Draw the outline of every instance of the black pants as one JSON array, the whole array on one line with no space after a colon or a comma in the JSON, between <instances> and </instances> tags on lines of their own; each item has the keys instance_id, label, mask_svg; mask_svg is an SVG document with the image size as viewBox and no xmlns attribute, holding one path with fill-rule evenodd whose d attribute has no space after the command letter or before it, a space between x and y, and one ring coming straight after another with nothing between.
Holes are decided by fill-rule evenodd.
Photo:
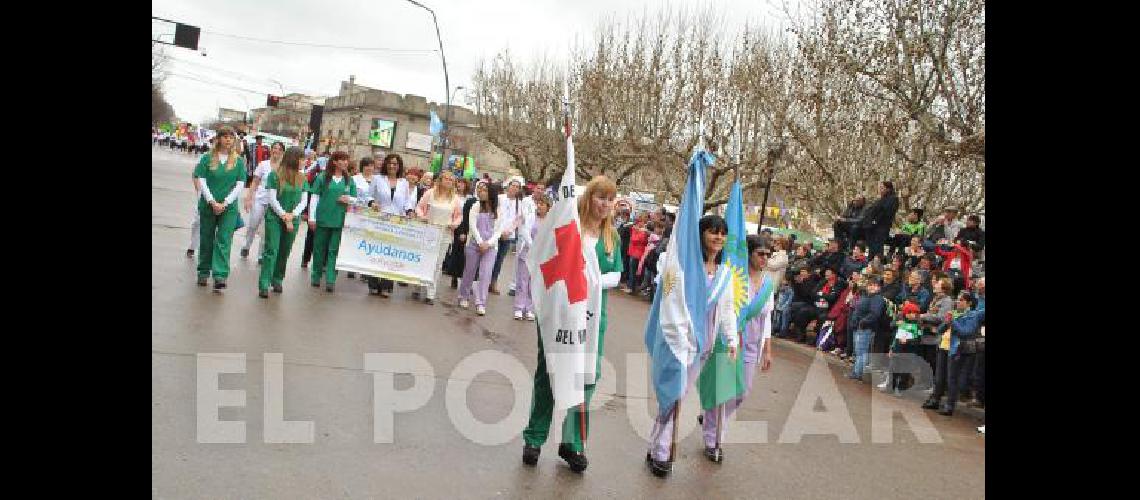
<instances>
[{"instance_id":1,"label":"black pants","mask_svg":"<svg viewBox=\"0 0 1140 500\"><path fill-rule=\"evenodd\" d=\"M985 351L975 354L975 364L973 372L973 387L976 399L984 406L985 400Z\"/></svg>"},{"instance_id":2,"label":"black pants","mask_svg":"<svg viewBox=\"0 0 1140 500\"><path fill-rule=\"evenodd\" d=\"M377 290L390 293L394 290L394 282L391 280L369 276L367 279L368 288L371 290Z\"/></svg>"},{"instance_id":3,"label":"black pants","mask_svg":"<svg viewBox=\"0 0 1140 500\"><path fill-rule=\"evenodd\" d=\"M890 238L890 245L892 250L891 255L892 256L903 253L905 248L909 246L911 235L904 233L899 233Z\"/></svg>"},{"instance_id":4,"label":"black pants","mask_svg":"<svg viewBox=\"0 0 1140 500\"><path fill-rule=\"evenodd\" d=\"M917 355L920 346L917 345L917 340L904 343L897 343L892 351L896 355L891 357L890 361L891 383L891 389L905 390L911 386L915 381L912 373L921 371L916 367L912 365L916 362L922 362L911 355Z\"/></svg>"},{"instance_id":5,"label":"black pants","mask_svg":"<svg viewBox=\"0 0 1140 500\"><path fill-rule=\"evenodd\" d=\"M496 257L493 268L490 286L496 288L497 280L501 270L502 264L515 241L516 240L504 240L499 240Z\"/></svg>"},{"instance_id":6,"label":"black pants","mask_svg":"<svg viewBox=\"0 0 1140 500\"><path fill-rule=\"evenodd\" d=\"M302 256L302 265L308 265L311 259L313 253L313 249L314 231L310 229L306 231L306 235L304 244L304 248Z\"/></svg>"},{"instance_id":7,"label":"black pants","mask_svg":"<svg viewBox=\"0 0 1140 500\"><path fill-rule=\"evenodd\" d=\"M947 401L945 407L953 410L958 401L961 392L967 390L969 386L970 376L974 367L974 363L976 354L970 354L958 353L949 361L950 368L947 383L949 388Z\"/></svg>"},{"instance_id":8,"label":"black pants","mask_svg":"<svg viewBox=\"0 0 1140 500\"><path fill-rule=\"evenodd\" d=\"M867 258L869 262L875 255L882 256L883 254L883 249L888 237L888 232L879 230L869 230L867 233L867 243L868 247Z\"/></svg>"},{"instance_id":9,"label":"black pants","mask_svg":"<svg viewBox=\"0 0 1140 500\"><path fill-rule=\"evenodd\" d=\"M869 353L884 354L888 352L893 339L893 332L889 331L881 331L875 330Z\"/></svg>"},{"instance_id":10,"label":"black pants","mask_svg":"<svg viewBox=\"0 0 1140 500\"><path fill-rule=\"evenodd\" d=\"M946 392L947 386L947 375L949 371L948 354L947 350L938 349L935 373L934 389L930 399L936 402L940 400Z\"/></svg>"}]
</instances>

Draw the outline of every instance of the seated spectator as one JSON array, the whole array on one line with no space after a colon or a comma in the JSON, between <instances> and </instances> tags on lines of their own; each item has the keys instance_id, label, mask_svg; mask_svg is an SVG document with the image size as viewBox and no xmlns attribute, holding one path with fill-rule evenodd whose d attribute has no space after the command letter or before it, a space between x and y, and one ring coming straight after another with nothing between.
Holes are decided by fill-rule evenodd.
<instances>
[{"instance_id":1,"label":"seated spectator","mask_svg":"<svg viewBox=\"0 0 1140 500\"><path fill-rule=\"evenodd\" d=\"M881 289L881 293L884 298L897 304L902 304L904 300L898 299L903 289L902 283L898 280L898 275L894 269L889 268L882 271L883 283Z\"/></svg>"},{"instance_id":2,"label":"seated spectator","mask_svg":"<svg viewBox=\"0 0 1140 500\"><path fill-rule=\"evenodd\" d=\"M902 225L900 231L895 234L892 239L892 255L902 252L909 242L910 244L915 237L918 237L920 245L926 229L926 225L922 221L923 209L910 209L905 222Z\"/></svg>"},{"instance_id":3,"label":"seated spectator","mask_svg":"<svg viewBox=\"0 0 1140 500\"><path fill-rule=\"evenodd\" d=\"M824 280L818 284L815 293L816 316L812 318L815 322L809 321L808 325L801 340L806 343L809 338L809 333L816 332L819 321L826 318L832 306L836 304L841 293L846 286L846 283L842 281L837 273L830 269L824 269Z\"/></svg>"},{"instance_id":4,"label":"seated spectator","mask_svg":"<svg viewBox=\"0 0 1140 500\"><path fill-rule=\"evenodd\" d=\"M859 245L854 245L852 249L852 254L846 258L840 266L839 273L843 276L850 276L851 274L861 272L867 266L868 262L866 255L864 253L864 248Z\"/></svg>"},{"instance_id":5,"label":"seated spectator","mask_svg":"<svg viewBox=\"0 0 1140 500\"><path fill-rule=\"evenodd\" d=\"M926 286L932 288L931 274L934 270L935 267L934 262L936 257L932 254L928 253L919 259L919 265L917 269L914 270L918 272L922 279L922 283Z\"/></svg>"},{"instance_id":6,"label":"seated spectator","mask_svg":"<svg viewBox=\"0 0 1140 500\"><path fill-rule=\"evenodd\" d=\"M963 239L973 252L977 253L983 250L985 245L985 232L979 227L980 223L980 217L973 214L967 217L965 227L958 232L957 237Z\"/></svg>"},{"instance_id":7,"label":"seated spectator","mask_svg":"<svg viewBox=\"0 0 1140 500\"><path fill-rule=\"evenodd\" d=\"M906 268L913 268L918 267L919 260L928 253L922 245L922 238L919 236L911 236L910 243L903 251L906 261Z\"/></svg>"},{"instance_id":8,"label":"seated spectator","mask_svg":"<svg viewBox=\"0 0 1140 500\"><path fill-rule=\"evenodd\" d=\"M786 274L786 281L792 281L802 268L803 269L810 268L811 263L811 259L806 248L803 246L797 246L788 267Z\"/></svg>"},{"instance_id":9,"label":"seated spectator","mask_svg":"<svg viewBox=\"0 0 1140 500\"><path fill-rule=\"evenodd\" d=\"M957 289L969 289L971 283L970 279L971 267L973 259L973 251L961 236L954 240L953 246L946 245L947 241L945 240L940 241L940 246L935 249L936 254L943 258L944 260L942 269L950 275L954 280Z\"/></svg>"},{"instance_id":10,"label":"seated spectator","mask_svg":"<svg viewBox=\"0 0 1140 500\"><path fill-rule=\"evenodd\" d=\"M901 276L903 272L907 269L906 262L906 258L900 254L895 254L891 259L888 269L892 269L896 272L896 276Z\"/></svg>"},{"instance_id":11,"label":"seated spectator","mask_svg":"<svg viewBox=\"0 0 1140 500\"><path fill-rule=\"evenodd\" d=\"M816 268L828 268L843 276L849 276L851 273L844 273L841 268L844 262L844 256L840 249L840 242L834 238L828 241L826 251L814 257L811 261L811 267Z\"/></svg>"},{"instance_id":12,"label":"seated spectator","mask_svg":"<svg viewBox=\"0 0 1140 500\"><path fill-rule=\"evenodd\" d=\"M924 286L921 274L916 271L913 271L908 275L907 284L896 297L896 302L902 302L912 295L916 297L919 306L921 310L926 311L932 299L931 291Z\"/></svg>"},{"instance_id":13,"label":"seated spectator","mask_svg":"<svg viewBox=\"0 0 1140 500\"><path fill-rule=\"evenodd\" d=\"M958 212L956 208L952 207L947 207L943 212L943 214L937 217L933 223L927 228L926 235L926 240L931 243L944 239L953 240L964 226L962 222L958 220Z\"/></svg>"},{"instance_id":14,"label":"seated spectator","mask_svg":"<svg viewBox=\"0 0 1140 500\"><path fill-rule=\"evenodd\" d=\"M819 279L810 268L800 268L792 283L793 293L793 299L788 311L791 317L789 327L786 333L788 338L799 339L803 338L802 332L807 324L814 318L816 309L814 302Z\"/></svg>"}]
</instances>

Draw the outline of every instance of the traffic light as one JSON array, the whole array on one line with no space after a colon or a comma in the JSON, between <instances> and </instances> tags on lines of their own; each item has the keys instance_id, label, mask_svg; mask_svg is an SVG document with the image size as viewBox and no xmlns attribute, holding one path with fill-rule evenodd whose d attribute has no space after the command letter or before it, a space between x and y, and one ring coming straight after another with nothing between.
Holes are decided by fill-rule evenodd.
<instances>
[{"instance_id":1,"label":"traffic light","mask_svg":"<svg viewBox=\"0 0 1140 500\"><path fill-rule=\"evenodd\" d=\"M266 106L271 107L277 107L281 97L270 94L267 97Z\"/></svg>"},{"instance_id":2,"label":"traffic light","mask_svg":"<svg viewBox=\"0 0 1140 500\"><path fill-rule=\"evenodd\" d=\"M177 23L174 38L174 45L197 51L201 28L180 23Z\"/></svg>"}]
</instances>

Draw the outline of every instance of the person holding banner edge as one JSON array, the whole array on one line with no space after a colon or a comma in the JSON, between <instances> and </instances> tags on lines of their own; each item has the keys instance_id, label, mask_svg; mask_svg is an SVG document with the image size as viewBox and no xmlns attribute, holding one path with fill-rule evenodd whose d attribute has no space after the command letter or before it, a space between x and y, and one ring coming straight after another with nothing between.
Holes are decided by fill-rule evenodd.
<instances>
[{"instance_id":1,"label":"person holding banner edge","mask_svg":"<svg viewBox=\"0 0 1140 500\"><path fill-rule=\"evenodd\" d=\"M405 216L409 210L414 210L416 201L411 187L405 177L405 171L402 159L398 154L391 153L385 156L381 166L382 177L372 179L369 206L385 214ZM369 277L368 282L370 293L379 295L384 298L388 298L394 288L393 280Z\"/></svg>"},{"instance_id":2,"label":"person holding banner edge","mask_svg":"<svg viewBox=\"0 0 1140 500\"><path fill-rule=\"evenodd\" d=\"M445 171L439 176L434 186L426 191L416 207L417 216L429 223L441 227L440 238L436 245L437 263L442 264L449 243L443 236L450 234L459 224L462 220L461 205L462 198L456 193L454 175L449 171ZM424 293L424 302L430 305L434 303L441 273L441 265L435 265L433 272L432 283L422 286Z\"/></svg>"},{"instance_id":3,"label":"person holding banner edge","mask_svg":"<svg viewBox=\"0 0 1140 500\"><path fill-rule=\"evenodd\" d=\"M269 209L265 215L264 249L258 284L260 298L269 298L268 290L271 284L274 293L282 293L282 284L288 259L299 225L294 223L301 215L307 204L310 187L305 176L301 170L301 160L302 150L295 146L288 149L274 170L268 174L265 185Z\"/></svg>"},{"instance_id":4,"label":"person holding banner edge","mask_svg":"<svg viewBox=\"0 0 1140 500\"><path fill-rule=\"evenodd\" d=\"M581 238L582 248L595 248L601 278L601 296L594 384L584 385L584 402L568 410L563 422L563 434L558 453L569 465L573 472L582 472L587 468L588 462L583 451L589 428L589 405L601 372L601 359L604 353L604 336L607 326L607 306L608 290L619 285L623 264L619 236L613 222L613 212L617 189L616 183L604 176L597 176L588 183L583 194L578 200L578 211L582 229ZM541 450L541 446L547 439L553 411L554 399L546 363L541 333L538 334L538 363L534 379L531 411L527 427L523 432L524 443L523 462L528 465L535 465Z\"/></svg>"},{"instance_id":5,"label":"person holding banner edge","mask_svg":"<svg viewBox=\"0 0 1140 500\"><path fill-rule=\"evenodd\" d=\"M355 185L347 174L349 158L347 153L338 151L332 154L329 166L324 173L318 176L311 190L310 202L315 208L314 215L308 221L310 230L315 231L314 244L313 265L311 269L311 285L318 288L323 273L327 292L334 292L337 272L335 267L347 206L358 203Z\"/></svg>"}]
</instances>

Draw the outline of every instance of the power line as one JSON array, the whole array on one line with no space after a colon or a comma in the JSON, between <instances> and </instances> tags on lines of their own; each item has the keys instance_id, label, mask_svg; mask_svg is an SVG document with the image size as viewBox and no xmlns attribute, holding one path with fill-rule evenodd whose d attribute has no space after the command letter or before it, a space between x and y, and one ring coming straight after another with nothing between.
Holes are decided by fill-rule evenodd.
<instances>
[{"instance_id":1,"label":"power line","mask_svg":"<svg viewBox=\"0 0 1140 500\"><path fill-rule=\"evenodd\" d=\"M302 46L322 48L331 48L349 50L376 51L401 52L408 53L423 53L438 52L438 49L412 49L381 47L364 47L344 46L328 44L322 44L307 42L298 42L257 38L223 33L211 30L203 30L206 32L215 35L237 39L257 42L287 45Z\"/></svg>"},{"instance_id":2,"label":"power line","mask_svg":"<svg viewBox=\"0 0 1140 500\"><path fill-rule=\"evenodd\" d=\"M225 69L205 64L191 60L171 57L171 60L180 63L185 63L212 72L222 73L230 75L226 77L267 86L279 91L281 86L289 90L308 95L323 95L319 92L313 92L309 90L290 85L279 85L275 79L257 77L250 74Z\"/></svg>"}]
</instances>

